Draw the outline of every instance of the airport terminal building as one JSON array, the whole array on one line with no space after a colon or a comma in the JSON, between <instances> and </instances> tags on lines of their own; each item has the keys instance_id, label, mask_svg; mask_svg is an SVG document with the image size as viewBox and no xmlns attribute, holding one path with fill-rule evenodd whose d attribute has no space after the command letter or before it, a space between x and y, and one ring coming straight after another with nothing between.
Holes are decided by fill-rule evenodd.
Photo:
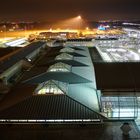
<instances>
[{"instance_id":1,"label":"airport terminal building","mask_svg":"<svg viewBox=\"0 0 140 140\"><path fill-rule=\"evenodd\" d=\"M139 126L140 110L140 97L139 93L140 89L140 79L139 75L140 67L139 62L107 62L102 56L101 52L95 46L86 47L86 41L89 45L89 40L72 40L68 40L68 45L66 42L65 46L53 47L47 47L45 42L35 42L23 48L18 50L13 54L1 60L1 66L3 66L3 71L1 70L0 92L1 96L0 107L0 123L51 123L51 124L58 123L102 123L108 120L135 120ZM20 76L17 77L17 69L20 68ZM74 45L73 41L76 41L76 45ZM82 42L84 42L84 46L81 46ZM14 68L12 72L10 67ZM80 42L78 46L78 41Z\"/></svg>"}]
</instances>

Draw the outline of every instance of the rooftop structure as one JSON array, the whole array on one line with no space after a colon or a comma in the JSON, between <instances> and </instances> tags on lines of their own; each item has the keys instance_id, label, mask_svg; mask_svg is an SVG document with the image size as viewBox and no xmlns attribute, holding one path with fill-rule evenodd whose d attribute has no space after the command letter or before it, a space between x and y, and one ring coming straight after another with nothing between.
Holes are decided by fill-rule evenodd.
<instances>
[{"instance_id":1,"label":"rooftop structure","mask_svg":"<svg viewBox=\"0 0 140 140\"><path fill-rule=\"evenodd\" d=\"M101 121L107 118L99 112L99 99L100 93L99 95L97 91L95 82L93 65L90 57L88 48L84 47L68 47L62 48L56 47L58 48L50 48L49 50L42 54L42 56L33 67L23 75L19 85L17 83L17 87L24 85L23 95L26 91L28 95L23 99L19 99L16 103L12 103L6 107L1 107L2 109L0 120L1 123L10 122L18 122L22 123L23 121L28 123L32 122L37 123L43 121L47 123L54 123L63 122L67 123L86 122L103 122ZM40 116L35 112L26 112L33 105L32 111L36 110L42 116ZM33 86L32 92L30 93L26 90L27 86ZM35 69L40 69L40 71L37 70L37 73L33 73ZM48 109L49 115L44 109L43 108ZM47 58L47 64L44 63ZM20 110L22 110L23 116L21 114ZM21 105L23 108L18 109ZM85 75L85 71L89 72ZM69 111L66 110L69 108ZM11 100L15 100L14 98ZM43 103L47 103L46 105ZM7 114L9 111L9 115ZM34 46L34 44L31 45ZM47 52L50 51L50 53ZM44 113L42 111L44 110Z\"/></svg>"},{"instance_id":2,"label":"rooftop structure","mask_svg":"<svg viewBox=\"0 0 140 140\"><path fill-rule=\"evenodd\" d=\"M65 46L53 47L47 47L45 42L39 42L40 45L36 48L44 47L43 52L38 55L39 59L33 63L31 67L23 73L19 81L13 89L7 93L7 96L0 103L0 124L12 123L17 124L32 124L30 123L39 124L83 124L93 124L97 123L101 124L108 121L121 120L123 121L130 120L137 122L140 118L140 107L139 109L140 101L140 97L139 93L140 89L139 74L139 61L120 61L120 59L113 61L112 53L108 53L111 61L106 60L103 53L110 49L119 51L125 48L110 47L104 46L87 46L90 44L85 44L86 40L75 40L71 41L67 41ZM34 43L29 48L35 47L37 42ZM94 39L86 42L94 43ZM118 41L118 39L111 39L111 41ZM26 54L29 50L25 48ZM38 52L37 48L33 51L37 52Z\"/></svg>"}]
</instances>

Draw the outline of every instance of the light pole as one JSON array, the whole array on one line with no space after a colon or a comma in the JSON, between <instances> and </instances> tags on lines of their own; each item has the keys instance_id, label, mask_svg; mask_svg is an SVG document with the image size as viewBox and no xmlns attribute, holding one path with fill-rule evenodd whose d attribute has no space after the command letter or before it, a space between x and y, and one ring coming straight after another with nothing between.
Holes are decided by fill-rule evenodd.
<instances>
[{"instance_id":1,"label":"light pole","mask_svg":"<svg viewBox=\"0 0 140 140\"><path fill-rule=\"evenodd\" d=\"M6 40L6 25L3 25L4 31L4 40Z\"/></svg>"}]
</instances>

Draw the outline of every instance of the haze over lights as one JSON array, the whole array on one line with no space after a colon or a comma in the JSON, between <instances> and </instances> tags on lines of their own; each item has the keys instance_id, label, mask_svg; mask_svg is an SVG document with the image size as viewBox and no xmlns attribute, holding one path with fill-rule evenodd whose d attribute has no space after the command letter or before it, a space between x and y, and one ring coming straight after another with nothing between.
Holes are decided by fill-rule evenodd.
<instances>
[{"instance_id":1,"label":"haze over lights","mask_svg":"<svg viewBox=\"0 0 140 140\"><path fill-rule=\"evenodd\" d=\"M27 30L10 32L6 31L8 32L0 32L0 39L1 37L3 41L4 39L2 38L21 37L27 37L31 34L35 34L35 35L39 33L40 32L51 32L55 33L56 31L56 33L61 32L72 32L80 34L81 32L84 35L88 35L86 34L93 35L98 35L96 34L101 35L112 34L112 35L116 34L120 34L124 33L124 32L118 29L110 29L103 31L105 30L99 30L96 28L91 28L86 19L83 19L79 14L78 16L71 18L63 20L56 22L54 23L56 24L49 25L49 28L46 24L46 28L42 30Z\"/></svg>"},{"instance_id":2,"label":"haze over lights","mask_svg":"<svg viewBox=\"0 0 140 140\"><path fill-rule=\"evenodd\" d=\"M53 28L58 29L56 28L65 29L81 29L86 27L87 25L87 24L83 18L79 15L80 16L78 16L71 18L60 21L55 24L53 24L51 28L52 28L55 29Z\"/></svg>"}]
</instances>

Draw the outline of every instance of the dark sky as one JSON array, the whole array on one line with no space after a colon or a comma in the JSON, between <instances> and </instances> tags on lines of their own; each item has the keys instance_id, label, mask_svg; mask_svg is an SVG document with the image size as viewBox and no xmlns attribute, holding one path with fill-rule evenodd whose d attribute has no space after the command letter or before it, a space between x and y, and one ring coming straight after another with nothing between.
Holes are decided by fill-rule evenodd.
<instances>
[{"instance_id":1,"label":"dark sky","mask_svg":"<svg viewBox=\"0 0 140 140\"><path fill-rule=\"evenodd\" d=\"M65 19L69 18L74 17L80 14L85 18L88 20L94 20L115 19L140 19L140 4L139 0L1 0L0 5L0 20L35 20L33 21L42 20L47 21L47 20L51 21L54 20Z\"/></svg>"}]
</instances>

